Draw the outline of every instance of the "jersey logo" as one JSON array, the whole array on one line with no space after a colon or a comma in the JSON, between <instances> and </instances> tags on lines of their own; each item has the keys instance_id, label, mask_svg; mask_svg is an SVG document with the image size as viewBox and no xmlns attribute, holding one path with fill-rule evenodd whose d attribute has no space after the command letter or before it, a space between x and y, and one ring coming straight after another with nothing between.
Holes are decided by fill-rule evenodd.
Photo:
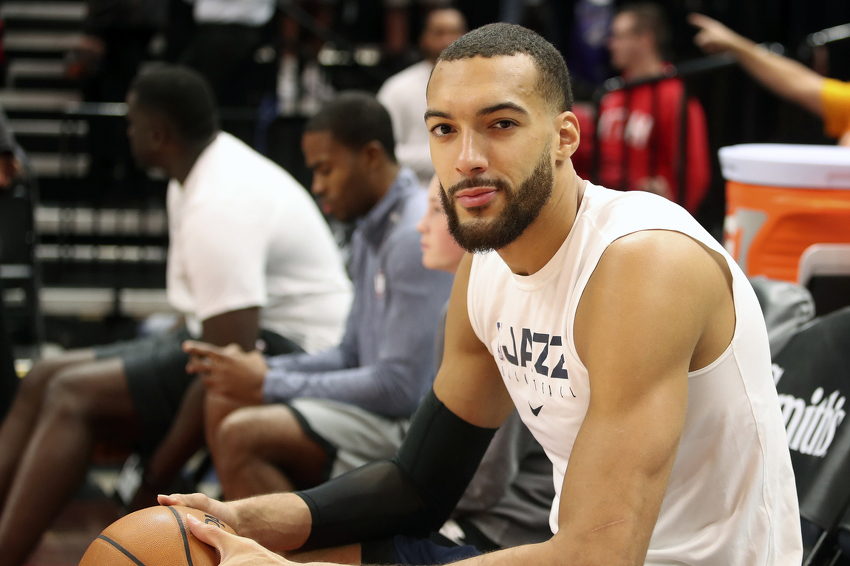
<instances>
[{"instance_id":1,"label":"jersey logo","mask_svg":"<svg viewBox=\"0 0 850 566\"><path fill-rule=\"evenodd\" d=\"M529 409L530 407L532 413L536 418L544 406L542 404L538 407L536 409L531 406L530 402L529 401Z\"/></svg>"},{"instance_id":2,"label":"jersey logo","mask_svg":"<svg viewBox=\"0 0 850 566\"><path fill-rule=\"evenodd\" d=\"M550 397L576 397L571 387L564 351L566 346L562 336L536 332L528 328L520 328L515 330L513 326L507 326L497 321L497 343L495 352L503 378L523 382L536 391ZM520 336L519 346L517 342L517 332Z\"/></svg>"},{"instance_id":3,"label":"jersey logo","mask_svg":"<svg viewBox=\"0 0 850 566\"><path fill-rule=\"evenodd\" d=\"M527 328L521 328L521 340L519 350L517 348L515 333L513 326L509 327L512 351L509 351L508 347L501 344L501 331L503 327L500 322L496 322L499 333L498 357L517 367L533 367L535 373L555 379L569 379L569 375L565 365L564 355L556 350L563 346L563 340L561 336L534 332ZM555 360L555 355L559 355L554 366L550 363ZM534 350L537 350L537 357L534 356Z\"/></svg>"}]
</instances>

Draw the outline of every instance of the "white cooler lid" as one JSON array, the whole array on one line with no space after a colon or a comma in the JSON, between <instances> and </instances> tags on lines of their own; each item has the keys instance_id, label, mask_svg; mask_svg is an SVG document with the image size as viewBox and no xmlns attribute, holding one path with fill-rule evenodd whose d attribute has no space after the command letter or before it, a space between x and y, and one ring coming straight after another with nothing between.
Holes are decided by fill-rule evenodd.
<instances>
[{"instance_id":1,"label":"white cooler lid","mask_svg":"<svg viewBox=\"0 0 850 566\"><path fill-rule=\"evenodd\" d=\"M850 147L819 145L781 144L741 144L722 148L718 151L723 175L726 180L762 186L850 190Z\"/></svg>"}]
</instances>

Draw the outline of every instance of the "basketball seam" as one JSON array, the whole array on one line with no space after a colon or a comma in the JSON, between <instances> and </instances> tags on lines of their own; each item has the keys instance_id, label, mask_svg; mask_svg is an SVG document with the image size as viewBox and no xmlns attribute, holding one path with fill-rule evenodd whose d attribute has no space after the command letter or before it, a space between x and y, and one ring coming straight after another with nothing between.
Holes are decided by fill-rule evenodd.
<instances>
[{"instance_id":1,"label":"basketball seam","mask_svg":"<svg viewBox=\"0 0 850 566\"><path fill-rule=\"evenodd\" d=\"M138 566L144 566L146 565L115 541L104 535L99 535L98 538L105 541L114 547L131 560Z\"/></svg>"},{"instance_id":2,"label":"basketball seam","mask_svg":"<svg viewBox=\"0 0 850 566\"><path fill-rule=\"evenodd\" d=\"M194 566L191 555L188 538L186 531L180 516L176 510L169 506L168 508L174 516L178 524L183 540L185 553L186 555L188 566Z\"/></svg>"}]
</instances>

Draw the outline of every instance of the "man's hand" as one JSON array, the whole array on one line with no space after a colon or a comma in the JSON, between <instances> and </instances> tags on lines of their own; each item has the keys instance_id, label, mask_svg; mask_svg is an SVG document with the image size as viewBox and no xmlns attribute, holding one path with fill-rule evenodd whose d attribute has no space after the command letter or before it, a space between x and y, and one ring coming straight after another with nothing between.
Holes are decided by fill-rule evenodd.
<instances>
[{"instance_id":1,"label":"man's hand","mask_svg":"<svg viewBox=\"0 0 850 566\"><path fill-rule=\"evenodd\" d=\"M187 372L200 374L207 391L247 404L259 404L263 403L262 386L268 367L262 354L256 350L247 353L234 343L223 348L201 342L187 341L183 344L183 350L191 356L186 368Z\"/></svg>"},{"instance_id":2,"label":"man's hand","mask_svg":"<svg viewBox=\"0 0 850 566\"><path fill-rule=\"evenodd\" d=\"M288 565L293 563L266 549L253 540L233 535L224 530L202 522L192 515L188 515L189 528L197 539L217 549L221 557L221 566L264 565Z\"/></svg>"},{"instance_id":3,"label":"man's hand","mask_svg":"<svg viewBox=\"0 0 850 566\"><path fill-rule=\"evenodd\" d=\"M228 502L213 500L202 494L183 494L161 495L157 498L160 505L179 505L197 509L215 516L231 526L238 535L252 538L265 547L278 552L284 552L299 549L306 541L310 533L312 520L310 511L303 499L292 493L277 493Z\"/></svg>"},{"instance_id":4,"label":"man's hand","mask_svg":"<svg viewBox=\"0 0 850 566\"><path fill-rule=\"evenodd\" d=\"M731 51L736 51L742 48L749 40L736 33L721 23L709 17L699 14L693 13L688 16L688 23L700 29L694 38L694 43L708 53L719 53Z\"/></svg>"}]
</instances>

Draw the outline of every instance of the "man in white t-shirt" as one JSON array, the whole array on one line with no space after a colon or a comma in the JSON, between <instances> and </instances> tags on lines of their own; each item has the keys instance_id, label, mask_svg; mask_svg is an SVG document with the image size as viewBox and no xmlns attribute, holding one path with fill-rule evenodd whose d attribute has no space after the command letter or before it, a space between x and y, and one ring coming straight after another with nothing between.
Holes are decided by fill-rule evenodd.
<instances>
[{"instance_id":1,"label":"man in white t-shirt","mask_svg":"<svg viewBox=\"0 0 850 566\"><path fill-rule=\"evenodd\" d=\"M431 71L437 58L442 50L466 32L466 21L462 13L453 8L438 8L429 13L420 40L420 46L424 59L387 79L377 94L377 98L388 111L393 123L393 131L396 142L396 156L400 163L409 167L416 173L421 185L425 188L434 172L430 157L428 130L422 120L426 107L425 93Z\"/></svg>"},{"instance_id":2,"label":"man in white t-shirt","mask_svg":"<svg viewBox=\"0 0 850 566\"><path fill-rule=\"evenodd\" d=\"M470 32L442 52L428 86L426 123L431 133L431 150L452 235L470 253L458 268L448 309L444 357L432 389L424 398L394 459L365 466L310 490L220 503L201 495L160 497L163 504L190 504L231 524L244 539L195 520L188 525L198 538L215 546L230 564L288 564L273 552L337 547L331 555L304 554L297 559L392 564L443 564L465 557L468 565L527 564L746 566L799 566L802 545L794 476L771 367L766 329L755 294L733 259L683 208L654 194L608 190L579 179L570 162L580 140L566 65L557 50L533 31L509 24L490 24ZM555 493L550 520L550 540L479 555L465 546L443 552L417 538L446 518L463 492L495 430L515 409L552 461ZM395 535L384 556L367 556L345 544Z\"/></svg>"},{"instance_id":3,"label":"man in white t-shirt","mask_svg":"<svg viewBox=\"0 0 850 566\"><path fill-rule=\"evenodd\" d=\"M169 303L185 317L187 327L166 335L67 353L38 363L23 380L12 408L0 431L0 545L5 563L20 563L76 488L88 464L96 440L135 442L146 457L159 445L147 467L146 484L159 489L202 441L204 387L185 370L188 358L180 344L190 335L222 346L233 343L252 350L261 337L268 352L317 351L339 342L350 306L351 286L328 226L309 194L286 172L229 134L219 131L217 113L209 85L197 72L181 67L162 66L137 76L128 95L128 134L133 154L142 166L162 168L172 179L168 195L170 246L166 275Z\"/></svg>"}]
</instances>

